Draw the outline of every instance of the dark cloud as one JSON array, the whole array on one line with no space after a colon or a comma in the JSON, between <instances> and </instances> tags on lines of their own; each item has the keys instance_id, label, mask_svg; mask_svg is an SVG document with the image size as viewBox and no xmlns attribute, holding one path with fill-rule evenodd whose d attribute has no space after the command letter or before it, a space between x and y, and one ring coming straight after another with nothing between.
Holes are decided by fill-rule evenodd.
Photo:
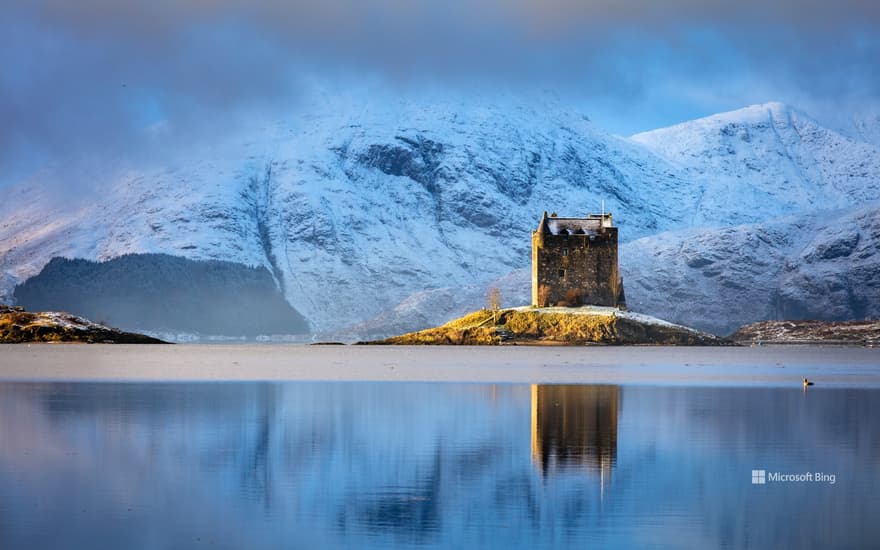
<instances>
[{"instance_id":1,"label":"dark cloud","mask_svg":"<svg viewBox=\"0 0 880 550\"><path fill-rule=\"evenodd\" d=\"M473 85L551 88L585 106L601 106L614 131L636 130L721 107L734 108L752 101L796 97L823 99L844 96L877 97L880 86L874 65L879 57L880 2L848 0L715 1L695 0L455 0L415 2L410 0L151 0L38 0L6 8L0 27L0 162L6 177L50 159L94 154L126 156L148 147L145 129L160 121L179 136L230 131L253 110L290 109L304 75L367 75L401 83L429 82L457 88Z\"/></svg>"}]
</instances>

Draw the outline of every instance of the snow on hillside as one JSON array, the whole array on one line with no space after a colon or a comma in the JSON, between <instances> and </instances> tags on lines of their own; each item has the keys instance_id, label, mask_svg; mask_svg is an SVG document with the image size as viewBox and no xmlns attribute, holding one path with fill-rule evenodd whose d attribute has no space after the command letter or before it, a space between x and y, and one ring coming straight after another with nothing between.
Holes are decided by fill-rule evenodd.
<instances>
[{"instance_id":1,"label":"snow on hillside","mask_svg":"<svg viewBox=\"0 0 880 550\"><path fill-rule=\"evenodd\" d=\"M549 103L506 97L427 97L405 102L379 94L357 95L357 101L338 95L315 94L293 113L244 136L219 137L211 146L182 146L166 162L129 166L99 174L89 195L78 200L54 197L52 190L69 176L61 170L39 174L6 193L0 207L0 301L9 301L13 285L35 275L54 256L107 259L131 252L167 253L194 259L216 259L267 267L290 302L321 333L387 315L396 304L408 311L407 298L419 292L434 305L419 314L419 324L435 317L432 308L484 301L487 282L529 265L530 234L544 209L574 216L597 211L603 198L619 226L622 242L673 230L764 222L782 215L850 207L879 196L880 156L874 146L846 139L788 108L772 103L623 139L598 130L580 113ZM791 275L793 283L814 284ZM704 246L719 246L710 238Z\"/></svg>"},{"instance_id":2,"label":"snow on hillside","mask_svg":"<svg viewBox=\"0 0 880 550\"><path fill-rule=\"evenodd\" d=\"M880 197L880 150L877 146L851 139L821 126L811 118L782 103L766 103L636 135L631 138L683 169L689 178L701 183L701 195L691 213L693 225L728 225L745 222L761 222L777 216L806 211L841 208Z\"/></svg>"},{"instance_id":3,"label":"snow on hillside","mask_svg":"<svg viewBox=\"0 0 880 550\"><path fill-rule=\"evenodd\" d=\"M625 274L628 305L633 309L721 334L728 334L739 326L758 319L813 319L838 320L880 317L880 204L876 203L842 212L830 212L824 216L809 214L749 225L705 231L692 230L662 234L628 243L621 251L622 270Z\"/></svg>"}]
</instances>

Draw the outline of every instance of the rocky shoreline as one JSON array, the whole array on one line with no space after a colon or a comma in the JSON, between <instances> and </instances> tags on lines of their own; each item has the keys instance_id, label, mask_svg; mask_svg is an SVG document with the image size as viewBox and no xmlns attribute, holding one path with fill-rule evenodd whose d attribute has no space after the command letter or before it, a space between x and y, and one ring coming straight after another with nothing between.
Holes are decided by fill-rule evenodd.
<instances>
[{"instance_id":1,"label":"rocky shoreline","mask_svg":"<svg viewBox=\"0 0 880 550\"><path fill-rule=\"evenodd\" d=\"M27 312L22 307L0 305L0 343L103 343L126 344L163 344L167 342L145 335L123 331L64 312Z\"/></svg>"},{"instance_id":2,"label":"rocky shoreline","mask_svg":"<svg viewBox=\"0 0 880 550\"><path fill-rule=\"evenodd\" d=\"M853 345L871 347L880 347L880 321L875 320L830 322L828 321L802 320L797 321L764 321L750 324L740 328L730 336L731 340L744 345L809 344L836 345Z\"/></svg>"}]
</instances>

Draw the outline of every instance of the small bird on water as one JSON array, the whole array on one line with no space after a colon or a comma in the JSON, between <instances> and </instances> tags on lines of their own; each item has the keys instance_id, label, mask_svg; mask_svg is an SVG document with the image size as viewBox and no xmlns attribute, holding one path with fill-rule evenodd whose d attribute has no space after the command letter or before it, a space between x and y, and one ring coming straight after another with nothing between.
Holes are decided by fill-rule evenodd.
<instances>
[{"instance_id":1,"label":"small bird on water","mask_svg":"<svg viewBox=\"0 0 880 550\"><path fill-rule=\"evenodd\" d=\"M803 381L803 386L805 387L814 385L814 381L810 381L806 378L804 378Z\"/></svg>"}]
</instances>

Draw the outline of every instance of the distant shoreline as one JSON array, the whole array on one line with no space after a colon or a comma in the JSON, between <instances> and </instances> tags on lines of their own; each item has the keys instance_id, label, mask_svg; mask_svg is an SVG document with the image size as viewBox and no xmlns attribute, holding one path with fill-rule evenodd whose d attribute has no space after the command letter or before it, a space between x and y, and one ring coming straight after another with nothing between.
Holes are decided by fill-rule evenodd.
<instances>
[{"instance_id":1,"label":"distant shoreline","mask_svg":"<svg viewBox=\"0 0 880 550\"><path fill-rule=\"evenodd\" d=\"M874 320L841 321L793 320L758 321L741 327L729 338L743 345L824 345L880 347L880 321Z\"/></svg>"}]
</instances>

